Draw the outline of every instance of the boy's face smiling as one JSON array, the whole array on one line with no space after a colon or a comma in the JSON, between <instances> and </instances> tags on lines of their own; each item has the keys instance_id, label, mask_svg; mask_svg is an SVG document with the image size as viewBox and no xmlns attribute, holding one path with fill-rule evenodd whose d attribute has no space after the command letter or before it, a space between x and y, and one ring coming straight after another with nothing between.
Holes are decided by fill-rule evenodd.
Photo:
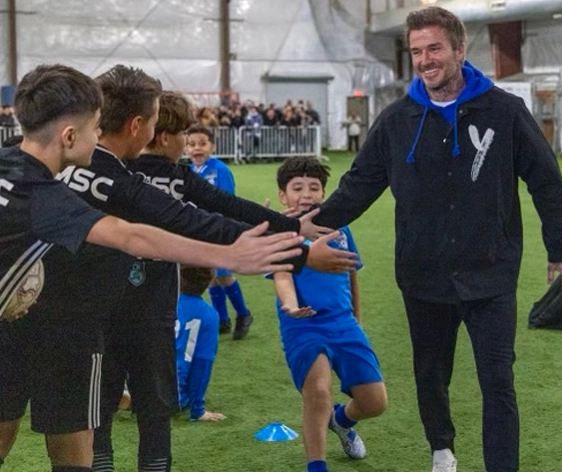
<instances>
[{"instance_id":1,"label":"boy's face smiling","mask_svg":"<svg viewBox=\"0 0 562 472\"><path fill-rule=\"evenodd\" d=\"M324 201L325 192L322 186L320 179L313 177L302 176L304 177L295 177L291 179L284 190L279 190L279 198L281 203L287 207L293 208L300 213L309 211L312 205L316 204L320 204Z\"/></svg>"},{"instance_id":2,"label":"boy's face smiling","mask_svg":"<svg viewBox=\"0 0 562 472\"><path fill-rule=\"evenodd\" d=\"M207 135L203 133L193 133L188 135L186 150L191 160L195 166L201 166L207 161L214 150L214 146Z\"/></svg>"}]
</instances>

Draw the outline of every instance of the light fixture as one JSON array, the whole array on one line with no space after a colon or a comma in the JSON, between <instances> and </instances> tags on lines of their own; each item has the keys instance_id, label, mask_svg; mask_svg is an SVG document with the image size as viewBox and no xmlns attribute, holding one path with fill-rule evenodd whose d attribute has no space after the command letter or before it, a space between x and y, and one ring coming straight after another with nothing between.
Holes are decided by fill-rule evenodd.
<instances>
[{"instance_id":1,"label":"light fixture","mask_svg":"<svg viewBox=\"0 0 562 472\"><path fill-rule=\"evenodd\" d=\"M490 9L493 11L501 11L506 9L506 5L507 1L505 0L490 0Z\"/></svg>"}]
</instances>

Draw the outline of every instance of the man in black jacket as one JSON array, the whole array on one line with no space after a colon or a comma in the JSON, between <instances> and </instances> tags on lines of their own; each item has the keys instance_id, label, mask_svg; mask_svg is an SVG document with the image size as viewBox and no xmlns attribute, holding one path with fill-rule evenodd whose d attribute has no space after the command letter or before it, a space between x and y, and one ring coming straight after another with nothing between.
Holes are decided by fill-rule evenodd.
<instances>
[{"instance_id":1,"label":"man in black jacket","mask_svg":"<svg viewBox=\"0 0 562 472\"><path fill-rule=\"evenodd\" d=\"M356 220L389 186L395 198L396 251L395 258L397 283L403 294L413 348L414 366L420 414L433 455L433 472L456 472L456 460L453 454L455 430L450 416L448 391L458 328L464 321L472 343L478 376L483 398L483 443L486 472L515 472L518 468L519 421L513 381L514 345L516 325L516 289L522 249L522 226L518 190L518 177L526 182L543 224L543 236L548 255L548 280L562 269L562 182L555 156L522 100L497 88L465 59L466 37L464 26L456 16L439 7L430 7L409 14L406 21L405 36L417 76L410 85L407 95L387 107L377 119L350 169L343 177L338 188L324 204L314 222L332 227L340 227Z\"/></svg>"}]
</instances>

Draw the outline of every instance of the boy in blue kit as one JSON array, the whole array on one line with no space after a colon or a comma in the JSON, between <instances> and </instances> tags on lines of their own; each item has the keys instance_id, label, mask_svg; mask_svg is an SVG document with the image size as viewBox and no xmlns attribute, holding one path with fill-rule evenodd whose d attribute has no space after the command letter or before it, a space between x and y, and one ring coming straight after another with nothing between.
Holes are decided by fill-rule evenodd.
<instances>
[{"instance_id":1,"label":"boy in blue kit","mask_svg":"<svg viewBox=\"0 0 562 472\"><path fill-rule=\"evenodd\" d=\"M194 125L187 130L187 152L192 163L191 168L210 183L227 192L234 195L235 191L235 183L232 173L226 164L212 156L214 149L214 138L212 130L202 125ZM216 276L209 289L211 300L220 317L219 328L220 333L228 333L232 329L226 303L227 296L235 309L237 315L233 334L233 340L241 340L248 334L253 318L247 307L239 284L231 271L224 269L217 269Z\"/></svg>"},{"instance_id":2,"label":"boy in blue kit","mask_svg":"<svg viewBox=\"0 0 562 472\"><path fill-rule=\"evenodd\" d=\"M181 282L181 293L177 304L176 337L176 357L180 403L182 410L189 408L189 419L200 421L221 421L227 418L222 413L206 411L204 396L210 380L212 369L218 346L218 334L219 316L215 309L203 299L202 295L214 278L216 273L213 269L184 266L180 270Z\"/></svg>"},{"instance_id":3,"label":"boy in blue kit","mask_svg":"<svg viewBox=\"0 0 562 472\"><path fill-rule=\"evenodd\" d=\"M327 472L326 455L326 437L328 428L337 434L347 455L354 460L366 457L365 445L354 429L357 421L382 414L387 405L387 395L376 355L360 325L357 279L356 271L342 274L325 274L306 268L299 274L281 272L273 275L277 297L277 306L282 341L286 359L296 387L301 392L303 400L303 437L309 472ZM294 157L286 160L278 170L277 179L280 200L283 205L305 212L323 201L329 168L312 157ZM340 379L342 391L351 397L345 405L332 405L332 369ZM330 243L333 247L356 252L356 248L349 228L345 227L341 230L341 236Z\"/></svg>"}]
</instances>

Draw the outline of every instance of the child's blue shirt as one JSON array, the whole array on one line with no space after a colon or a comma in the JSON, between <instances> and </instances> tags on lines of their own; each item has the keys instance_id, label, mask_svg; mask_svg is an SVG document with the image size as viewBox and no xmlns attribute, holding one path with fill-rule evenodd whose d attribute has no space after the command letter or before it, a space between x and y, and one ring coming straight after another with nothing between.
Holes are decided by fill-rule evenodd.
<instances>
[{"instance_id":1,"label":"child's blue shirt","mask_svg":"<svg viewBox=\"0 0 562 472\"><path fill-rule=\"evenodd\" d=\"M347 318L351 320L353 316L353 310L350 277L348 272L341 274L331 274L320 272L305 266L299 274L293 274L293 278L299 306L309 306L316 311L316 315L308 318L295 318L288 316L283 312L278 297L276 303L280 324L281 334L288 330L297 329L301 330L310 325L316 326L321 325L339 324ZM348 227L342 227L340 231L340 236L328 243L330 247L353 252L358 254L357 248L352 235ZM357 271L363 266L360 259ZM304 244L310 244L309 240Z\"/></svg>"},{"instance_id":2,"label":"child's blue shirt","mask_svg":"<svg viewBox=\"0 0 562 472\"><path fill-rule=\"evenodd\" d=\"M235 183L233 175L231 171L226 164L225 164L218 158L211 156L202 166L195 166L192 162L190 165L191 169L205 179L210 183L227 192L234 195L235 193Z\"/></svg>"}]
</instances>

